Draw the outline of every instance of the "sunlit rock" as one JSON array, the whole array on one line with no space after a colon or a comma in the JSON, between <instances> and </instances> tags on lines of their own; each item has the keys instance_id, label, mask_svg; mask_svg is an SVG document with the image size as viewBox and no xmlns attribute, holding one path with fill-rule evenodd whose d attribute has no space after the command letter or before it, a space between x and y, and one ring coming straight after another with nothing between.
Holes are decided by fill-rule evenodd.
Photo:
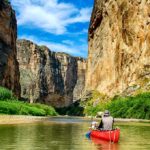
<instances>
[{"instance_id":1,"label":"sunlit rock","mask_svg":"<svg viewBox=\"0 0 150 150\"><path fill-rule=\"evenodd\" d=\"M95 0L91 21L89 29L89 50L87 66L86 83L86 90L97 90L100 92L107 93L108 95L112 95L123 92L127 87L135 85L140 86L146 81L147 84L150 80L150 5L149 1L145 0Z\"/></svg>"},{"instance_id":2,"label":"sunlit rock","mask_svg":"<svg viewBox=\"0 0 150 150\"><path fill-rule=\"evenodd\" d=\"M86 62L83 58L73 57L65 53L59 53L53 52L46 47L44 46L39 46L35 44L32 42L25 40L21 40L17 41L17 49L18 53L17 57L19 62L20 75L21 91L21 96L26 99L30 101L31 103L36 102L44 103L50 105L57 107L61 107L68 106L73 103L73 99L75 101L79 99L83 89L84 89L85 80L85 76Z\"/></svg>"}]
</instances>

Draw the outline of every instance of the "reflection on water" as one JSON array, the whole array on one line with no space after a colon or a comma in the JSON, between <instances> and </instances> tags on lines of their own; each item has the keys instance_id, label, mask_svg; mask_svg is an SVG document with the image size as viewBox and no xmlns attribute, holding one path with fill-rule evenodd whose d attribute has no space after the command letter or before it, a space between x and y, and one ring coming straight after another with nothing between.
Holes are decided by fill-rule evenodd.
<instances>
[{"instance_id":1,"label":"reflection on water","mask_svg":"<svg viewBox=\"0 0 150 150\"><path fill-rule=\"evenodd\" d=\"M95 144L97 148L97 150L118 150L119 148L119 144L118 143L114 143L106 141L91 137L92 142L95 143Z\"/></svg>"},{"instance_id":2,"label":"reflection on water","mask_svg":"<svg viewBox=\"0 0 150 150\"><path fill-rule=\"evenodd\" d=\"M66 118L53 118L48 122L44 122L35 124L15 125L0 125L0 149L3 150L135 150L139 149L150 150L150 124L126 124L128 123L120 124L116 125L121 128L121 137L119 143L111 143L96 139L89 139L85 137L85 133L87 133L90 122L86 120L75 118L68 119Z\"/></svg>"}]
</instances>

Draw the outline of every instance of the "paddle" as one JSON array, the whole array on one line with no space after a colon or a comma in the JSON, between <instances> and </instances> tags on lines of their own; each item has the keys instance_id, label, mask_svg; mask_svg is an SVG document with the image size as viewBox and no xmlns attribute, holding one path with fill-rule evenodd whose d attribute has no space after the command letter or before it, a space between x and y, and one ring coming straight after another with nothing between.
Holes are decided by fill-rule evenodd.
<instances>
[{"instance_id":1,"label":"paddle","mask_svg":"<svg viewBox=\"0 0 150 150\"><path fill-rule=\"evenodd\" d=\"M90 138L91 131L87 132L85 136L88 138Z\"/></svg>"}]
</instances>

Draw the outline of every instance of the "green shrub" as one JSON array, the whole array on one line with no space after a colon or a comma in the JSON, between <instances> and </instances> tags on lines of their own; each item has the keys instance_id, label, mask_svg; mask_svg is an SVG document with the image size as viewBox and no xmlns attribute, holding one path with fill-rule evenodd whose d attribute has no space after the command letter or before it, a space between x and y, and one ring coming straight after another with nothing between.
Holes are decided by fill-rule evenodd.
<instances>
[{"instance_id":1,"label":"green shrub","mask_svg":"<svg viewBox=\"0 0 150 150\"><path fill-rule=\"evenodd\" d=\"M53 107L42 104L33 104L25 103L21 101L20 101L14 97L12 96L12 92L9 90L3 87L0 87L0 114L4 114L21 115L26 115L43 116L53 116L57 115L57 113Z\"/></svg>"},{"instance_id":2,"label":"green shrub","mask_svg":"<svg viewBox=\"0 0 150 150\"><path fill-rule=\"evenodd\" d=\"M32 106L23 105L20 111L19 110L19 114L23 115L27 115L40 116L45 116L46 115L44 110L42 109L37 108Z\"/></svg>"},{"instance_id":3,"label":"green shrub","mask_svg":"<svg viewBox=\"0 0 150 150\"><path fill-rule=\"evenodd\" d=\"M106 110L106 109L110 111L112 116L116 118L129 118L146 119L150 119L150 92L144 92L146 93L142 93L135 96L126 96L128 97L115 96L111 99L106 99L105 96L101 96L101 94L94 94L91 98L84 102L82 102L82 104L84 107L84 114L87 115L94 116L98 113L97 112ZM96 105L93 104L98 100L99 100L98 104Z\"/></svg>"},{"instance_id":4,"label":"green shrub","mask_svg":"<svg viewBox=\"0 0 150 150\"><path fill-rule=\"evenodd\" d=\"M132 97L121 98L121 97L114 99L109 103L105 109L106 109L110 110L112 115L117 118L129 118L146 119L150 119L150 93L146 92L148 93L142 93L137 95L133 97L131 96Z\"/></svg>"},{"instance_id":5,"label":"green shrub","mask_svg":"<svg viewBox=\"0 0 150 150\"><path fill-rule=\"evenodd\" d=\"M45 116L50 115L48 116L53 116L57 115L56 110L55 112L54 108L44 105L38 104L31 104L18 101L15 101L8 100L4 101L0 101L0 114L4 114L17 115L26 115L41 116Z\"/></svg>"},{"instance_id":6,"label":"green shrub","mask_svg":"<svg viewBox=\"0 0 150 150\"><path fill-rule=\"evenodd\" d=\"M97 91L92 91L92 96L88 99L85 101L81 102L81 105L84 109L84 115L92 116L96 116L97 112L102 111L104 111L105 107L106 106L108 102L108 98L107 95L100 93Z\"/></svg>"},{"instance_id":7,"label":"green shrub","mask_svg":"<svg viewBox=\"0 0 150 150\"><path fill-rule=\"evenodd\" d=\"M29 104L27 105L31 105L35 107L36 108L44 110L46 116L47 115L54 116L58 115L58 114L53 107L47 105L36 103L34 104Z\"/></svg>"},{"instance_id":8,"label":"green shrub","mask_svg":"<svg viewBox=\"0 0 150 150\"><path fill-rule=\"evenodd\" d=\"M0 100L10 99L14 98L12 96L12 92L9 90L3 87L0 87Z\"/></svg>"}]
</instances>

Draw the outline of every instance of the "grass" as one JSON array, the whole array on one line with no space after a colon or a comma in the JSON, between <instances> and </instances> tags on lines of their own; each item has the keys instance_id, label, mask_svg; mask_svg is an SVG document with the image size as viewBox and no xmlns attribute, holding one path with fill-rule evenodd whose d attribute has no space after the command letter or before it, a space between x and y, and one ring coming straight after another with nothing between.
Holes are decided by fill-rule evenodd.
<instances>
[{"instance_id":1,"label":"grass","mask_svg":"<svg viewBox=\"0 0 150 150\"><path fill-rule=\"evenodd\" d=\"M17 115L25 115L42 116L53 116L57 115L57 113L53 107L42 104L31 104L24 102L20 101L14 97L12 96L12 92L5 88L1 87L0 88L0 114L4 114Z\"/></svg>"}]
</instances>

